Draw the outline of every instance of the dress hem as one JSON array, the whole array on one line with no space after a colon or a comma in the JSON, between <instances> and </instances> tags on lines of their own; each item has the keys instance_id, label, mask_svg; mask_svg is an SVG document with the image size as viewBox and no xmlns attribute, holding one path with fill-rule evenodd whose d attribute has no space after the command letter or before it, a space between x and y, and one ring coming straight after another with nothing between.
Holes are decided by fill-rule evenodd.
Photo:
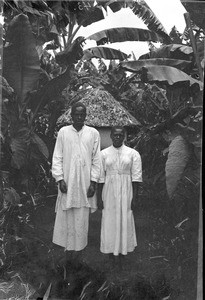
<instances>
[{"instance_id":1,"label":"dress hem","mask_svg":"<svg viewBox=\"0 0 205 300\"><path fill-rule=\"evenodd\" d=\"M131 250L127 250L127 252L120 252L117 254L113 251L103 251L101 248L100 251L101 253L106 254L113 254L114 256L118 256L119 254L126 255L129 253L133 252L137 246L138 245L134 246L135 247Z\"/></svg>"}]
</instances>

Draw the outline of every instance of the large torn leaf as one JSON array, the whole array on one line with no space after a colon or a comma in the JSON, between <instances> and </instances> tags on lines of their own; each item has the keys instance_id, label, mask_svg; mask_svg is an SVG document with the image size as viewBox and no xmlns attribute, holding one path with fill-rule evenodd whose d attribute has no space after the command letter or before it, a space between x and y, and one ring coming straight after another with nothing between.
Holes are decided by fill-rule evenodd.
<instances>
[{"instance_id":1,"label":"large torn leaf","mask_svg":"<svg viewBox=\"0 0 205 300\"><path fill-rule=\"evenodd\" d=\"M190 17L193 22L198 26L204 30L205 30L205 2L203 1L195 1L181 0L182 5L184 6L186 10L190 13Z\"/></svg>"},{"instance_id":2,"label":"large torn leaf","mask_svg":"<svg viewBox=\"0 0 205 300\"><path fill-rule=\"evenodd\" d=\"M94 47L84 50L84 54L83 58L84 60L88 60L94 57L97 58L102 58L112 60L112 59L116 59L123 60L127 58L127 54L124 53L118 50L112 48L104 47Z\"/></svg>"},{"instance_id":3,"label":"large torn leaf","mask_svg":"<svg viewBox=\"0 0 205 300\"><path fill-rule=\"evenodd\" d=\"M31 142L35 145L36 145L41 154L42 154L47 160L49 156L49 152L47 147L45 143L37 134L33 133L32 137L31 138Z\"/></svg>"},{"instance_id":4,"label":"large torn leaf","mask_svg":"<svg viewBox=\"0 0 205 300\"><path fill-rule=\"evenodd\" d=\"M21 137L17 136L19 137L12 138L11 141L12 158L11 163L12 167L19 169L24 166L27 160L28 148L26 141Z\"/></svg>"},{"instance_id":5,"label":"large torn leaf","mask_svg":"<svg viewBox=\"0 0 205 300\"><path fill-rule=\"evenodd\" d=\"M92 35L88 37L87 38L87 39L94 40L96 41L97 45L101 45L107 43L123 42L128 41L145 41L162 42L162 38L156 33L152 31L145 29L137 28L133 28L121 27L119 28L113 28L105 30L103 30Z\"/></svg>"},{"instance_id":6,"label":"large torn leaf","mask_svg":"<svg viewBox=\"0 0 205 300\"><path fill-rule=\"evenodd\" d=\"M193 55L193 51L192 47L186 45L178 44L170 44L168 45L164 45L159 48L156 49L151 51L150 52L140 56L139 59L162 58L181 59L186 60L191 60L191 58Z\"/></svg>"},{"instance_id":7,"label":"large torn leaf","mask_svg":"<svg viewBox=\"0 0 205 300\"><path fill-rule=\"evenodd\" d=\"M167 192L170 199L171 199L183 174L184 171L190 156L190 154L187 143L181 135L179 135L174 138L169 146L169 152L168 157L165 168L166 178L166 182Z\"/></svg>"},{"instance_id":8,"label":"large torn leaf","mask_svg":"<svg viewBox=\"0 0 205 300\"><path fill-rule=\"evenodd\" d=\"M35 133L31 133L28 127L20 127L19 125L19 129L16 131L11 139L12 161L12 166L15 168L19 169L26 165L28 161L28 157L34 153L35 153L35 149L47 160L49 156L49 152L47 147L43 140ZM40 158L38 154L39 160Z\"/></svg>"},{"instance_id":9,"label":"large torn leaf","mask_svg":"<svg viewBox=\"0 0 205 300\"><path fill-rule=\"evenodd\" d=\"M7 42L6 46L4 48L3 73L5 78L17 94L20 102L24 103L28 92L32 91L34 89L39 77L40 71L40 64L38 54L36 50L35 38L34 38L30 24L27 15L21 14L15 17L14 17L9 26L6 38Z\"/></svg>"},{"instance_id":10,"label":"large torn leaf","mask_svg":"<svg viewBox=\"0 0 205 300\"><path fill-rule=\"evenodd\" d=\"M172 85L176 83L190 82L190 86L194 84L196 85L197 84L202 91L203 87L203 83L200 81L195 79L188 75L184 72L177 69L173 67L160 65L154 65L150 66L142 67L143 75L146 81L151 82L163 82L166 84ZM138 73L138 70L134 71Z\"/></svg>"},{"instance_id":11,"label":"large torn leaf","mask_svg":"<svg viewBox=\"0 0 205 300\"><path fill-rule=\"evenodd\" d=\"M130 61L121 62L121 66L125 69L131 72L139 71L142 67L157 65L162 65L171 66L181 70L186 70L187 67L190 66L191 62L189 61L173 59L159 58L155 58L157 59L145 59Z\"/></svg>"},{"instance_id":12,"label":"large torn leaf","mask_svg":"<svg viewBox=\"0 0 205 300\"><path fill-rule=\"evenodd\" d=\"M12 167L19 169L26 164L29 153L28 148L29 150L30 136L30 132L29 128L19 123L20 124L16 124L16 128L13 128L12 132L11 133L11 140L10 145L12 153L12 157L11 161Z\"/></svg>"},{"instance_id":13,"label":"large torn leaf","mask_svg":"<svg viewBox=\"0 0 205 300\"><path fill-rule=\"evenodd\" d=\"M161 35L164 41L164 42L169 43L171 42L171 40L168 34L162 24L150 8L145 1L142 0L134 2L131 8L134 14L141 18L147 26L148 26L149 30L157 32L160 36Z\"/></svg>"}]
</instances>

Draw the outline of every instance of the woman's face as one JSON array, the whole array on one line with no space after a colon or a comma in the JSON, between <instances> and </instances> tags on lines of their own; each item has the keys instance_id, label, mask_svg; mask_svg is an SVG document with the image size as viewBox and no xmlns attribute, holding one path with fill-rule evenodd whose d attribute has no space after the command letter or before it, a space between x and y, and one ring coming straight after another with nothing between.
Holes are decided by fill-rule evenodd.
<instances>
[{"instance_id":1,"label":"woman's face","mask_svg":"<svg viewBox=\"0 0 205 300\"><path fill-rule=\"evenodd\" d=\"M114 147L118 148L122 146L125 136L125 133L123 129L117 128L112 132L111 133L111 137L113 144Z\"/></svg>"}]
</instances>

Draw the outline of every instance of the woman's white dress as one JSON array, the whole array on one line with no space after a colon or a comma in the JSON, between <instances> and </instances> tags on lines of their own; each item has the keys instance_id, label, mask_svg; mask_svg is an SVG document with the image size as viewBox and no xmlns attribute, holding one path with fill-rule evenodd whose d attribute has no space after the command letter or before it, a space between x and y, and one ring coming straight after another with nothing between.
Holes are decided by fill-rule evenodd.
<instances>
[{"instance_id":1,"label":"woman's white dress","mask_svg":"<svg viewBox=\"0 0 205 300\"><path fill-rule=\"evenodd\" d=\"M133 193L132 182L142 182L142 170L140 154L135 150L129 147L123 145L119 148L111 146L101 151L102 169L100 182L104 184L102 193L102 197L104 208L102 211L101 234L101 242L100 249L102 253L112 253L115 255L121 254L125 255L129 252L132 252L137 245L137 243L133 213L131 209L131 204Z\"/></svg>"}]
</instances>

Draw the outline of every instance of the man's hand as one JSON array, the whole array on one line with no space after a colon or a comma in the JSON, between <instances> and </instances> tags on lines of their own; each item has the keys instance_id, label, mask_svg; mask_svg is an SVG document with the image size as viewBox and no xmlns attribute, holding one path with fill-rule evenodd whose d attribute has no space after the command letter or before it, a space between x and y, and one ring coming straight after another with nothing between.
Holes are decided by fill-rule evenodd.
<instances>
[{"instance_id":1,"label":"man's hand","mask_svg":"<svg viewBox=\"0 0 205 300\"><path fill-rule=\"evenodd\" d=\"M94 196L96 189L96 182L92 181L91 182L87 192L87 197L89 198Z\"/></svg>"},{"instance_id":2,"label":"man's hand","mask_svg":"<svg viewBox=\"0 0 205 300\"><path fill-rule=\"evenodd\" d=\"M67 193L67 188L66 184L64 180L60 180L59 183L59 187L61 192L63 193Z\"/></svg>"},{"instance_id":3,"label":"man's hand","mask_svg":"<svg viewBox=\"0 0 205 300\"><path fill-rule=\"evenodd\" d=\"M137 204L137 200L133 198L131 204L131 210L134 211L136 210Z\"/></svg>"},{"instance_id":4,"label":"man's hand","mask_svg":"<svg viewBox=\"0 0 205 300\"><path fill-rule=\"evenodd\" d=\"M97 192L97 205L99 210L105 209L104 208L104 204L102 198L102 192L104 183L98 183Z\"/></svg>"}]
</instances>

